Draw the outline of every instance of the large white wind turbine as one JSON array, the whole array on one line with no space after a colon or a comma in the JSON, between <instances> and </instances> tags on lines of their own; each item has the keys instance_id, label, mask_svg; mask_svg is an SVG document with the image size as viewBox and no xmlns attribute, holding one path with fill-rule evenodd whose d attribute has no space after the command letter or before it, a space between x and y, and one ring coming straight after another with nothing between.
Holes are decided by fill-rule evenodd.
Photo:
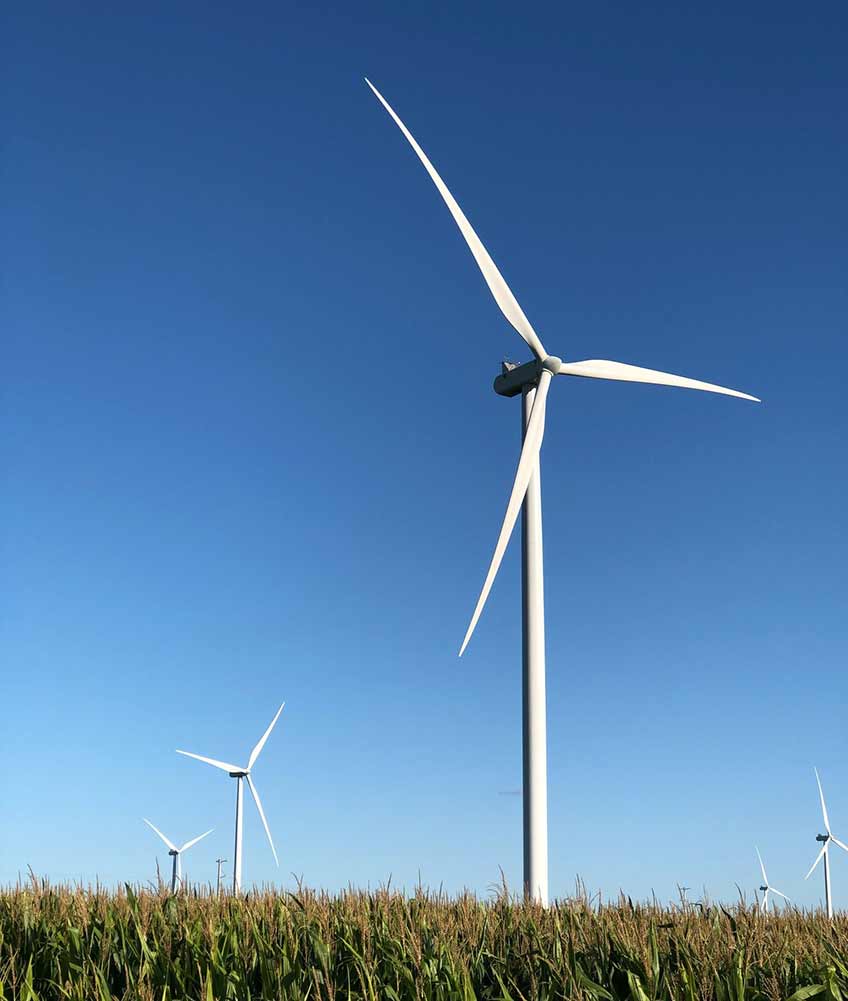
<instances>
[{"instance_id":1,"label":"large white wind turbine","mask_svg":"<svg viewBox=\"0 0 848 1001\"><path fill-rule=\"evenodd\" d=\"M246 766L236 765L178 749L177 753L205 762L228 773L237 783L234 856L233 889L236 894L241 890L242 863L243 781L245 780L251 792L264 827L275 861L279 865L278 859L271 834L257 789L251 778L251 770L280 715L285 703L282 703L270 724L251 752Z\"/></svg>"},{"instance_id":2,"label":"large white wind turbine","mask_svg":"<svg viewBox=\"0 0 848 1001\"><path fill-rule=\"evenodd\" d=\"M808 879L820 861L824 859L824 875L826 908L828 919L833 917L829 860L829 845L831 841L848 853L848 846L832 835L823 792L817 769L814 769L820 798L825 829L826 833L817 835L815 840L823 845L804 879Z\"/></svg>"},{"instance_id":3,"label":"large white wind turbine","mask_svg":"<svg viewBox=\"0 0 848 1001\"><path fill-rule=\"evenodd\" d=\"M760 886L760 890L763 891L763 897L761 903L761 912L766 913L767 908L768 896L770 892L781 897L789 903L789 898L784 894L769 884L768 879L763 861L758 849L755 847L761 870L764 884Z\"/></svg>"},{"instance_id":4,"label":"large white wind turbine","mask_svg":"<svg viewBox=\"0 0 848 1001\"><path fill-rule=\"evenodd\" d=\"M199 836L185 843L179 848L174 844L157 828L147 819L143 818L144 822L159 836L169 849L169 855L173 858L172 867L172 873L171 892L175 894L182 883L181 854L211 833L215 829L210 829Z\"/></svg>"},{"instance_id":5,"label":"large white wind turbine","mask_svg":"<svg viewBox=\"0 0 848 1001\"><path fill-rule=\"evenodd\" d=\"M365 80L412 147L437 188L461 232L501 312L530 348L536 358L517 367L504 364L502 373L495 381L495 391L502 396L523 395L522 421L523 445L507 510L487 574L459 653L464 652L482 611L522 505L523 668L524 889L527 896L546 905L548 896L544 613L543 592L543 560L539 454L544 432L546 401L552 377L562 375L656 384L708 391L758 401L756 397L700 381L610 360L588 360L568 362L549 354L477 235L434 167L405 125L370 81Z\"/></svg>"}]
</instances>

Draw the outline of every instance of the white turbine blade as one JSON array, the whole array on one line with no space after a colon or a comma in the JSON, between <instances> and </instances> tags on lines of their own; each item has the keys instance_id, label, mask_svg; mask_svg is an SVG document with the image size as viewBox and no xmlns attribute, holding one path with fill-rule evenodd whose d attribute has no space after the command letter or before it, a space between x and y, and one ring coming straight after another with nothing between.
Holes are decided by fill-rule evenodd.
<instances>
[{"instance_id":1,"label":"white turbine blade","mask_svg":"<svg viewBox=\"0 0 848 1001\"><path fill-rule=\"evenodd\" d=\"M817 769L814 768L819 791L825 827L828 834L830 834L830 826L822 788Z\"/></svg>"},{"instance_id":2,"label":"white turbine blade","mask_svg":"<svg viewBox=\"0 0 848 1001\"><path fill-rule=\"evenodd\" d=\"M176 851L178 850L174 844L157 828L147 819L143 818L144 822L154 831L171 850Z\"/></svg>"},{"instance_id":3,"label":"white turbine blade","mask_svg":"<svg viewBox=\"0 0 848 1001\"><path fill-rule=\"evenodd\" d=\"M663 385L710 392L737 397L757 402L761 402L758 398L744 393L712 384L672 374L608 360L593 359L575 362L563 362L560 368L559 374L611 380Z\"/></svg>"},{"instance_id":4,"label":"white turbine blade","mask_svg":"<svg viewBox=\"0 0 848 1001\"><path fill-rule=\"evenodd\" d=\"M539 451L543 440L545 420L546 399L552 375L547 370L543 370L533 403L530 419L528 423L512 490L501 530L483 587L459 652L462 655L470 639L486 601L513 529L531 477L538 464Z\"/></svg>"},{"instance_id":5,"label":"white turbine blade","mask_svg":"<svg viewBox=\"0 0 848 1001\"><path fill-rule=\"evenodd\" d=\"M841 848L848 853L848 845L837 839L831 835L831 840Z\"/></svg>"},{"instance_id":6,"label":"white turbine blade","mask_svg":"<svg viewBox=\"0 0 848 1001\"><path fill-rule=\"evenodd\" d=\"M766 913L767 909L768 896L769 892L768 886L764 893L762 904L762 913Z\"/></svg>"},{"instance_id":7,"label":"white turbine blade","mask_svg":"<svg viewBox=\"0 0 848 1001\"><path fill-rule=\"evenodd\" d=\"M428 158L399 117L371 82L366 78L367 84L392 118L412 147L430 176L446 204L472 253L493 296L506 319L522 337L541 361L548 355L539 338L492 259L472 228L468 220Z\"/></svg>"},{"instance_id":8,"label":"white turbine blade","mask_svg":"<svg viewBox=\"0 0 848 1001\"><path fill-rule=\"evenodd\" d=\"M805 881L812 873L827 850L828 843L826 841L823 845L814 862L805 876Z\"/></svg>"},{"instance_id":9,"label":"white turbine blade","mask_svg":"<svg viewBox=\"0 0 848 1001\"><path fill-rule=\"evenodd\" d=\"M768 880L765 869L763 861L759 852L758 848L754 847L757 854L763 878L763 882L768 886Z\"/></svg>"},{"instance_id":10,"label":"white turbine blade","mask_svg":"<svg viewBox=\"0 0 848 1001\"><path fill-rule=\"evenodd\" d=\"M246 775L246 780L250 789L259 813L275 859L276 864L279 865L279 862L270 831L257 790L249 775Z\"/></svg>"},{"instance_id":11,"label":"white turbine blade","mask_svg":"<svg viewBox=\"0 0 848 1001\"><path fill-rule=\"evenodd\" d=\"M191 757L209 764L213 766L228 772L242 772L248 770L243 767L221 761L189 752L177 749L176 753Z\"/></svg>"},{"instance_id":12,"label":"white turbine blade","mask_svg":"<svg viewBox=\"0 0 848 1001\"><path fill-rule=\"evenodd\" d=\"M771 892L782 898L788 902L791 902L790 898L777 889L770 888Z\"/></svg>"},{"instance_id":13,"label":"white turbine blade","mask_svg":"<svg viewBox=\"0 0 848 1001\"><path fill-rule=\"evenodd\" d=\"M210 829L199 836L183 844L179 850L180 853L185 851L210 834L215 829Z\"/></svg>"},{"instance_id":14,"label":"white turbine blade","mask_svg":"<svg viewBox=\"0 0 848 1001\"><path fill-rule=\"evenodd\" d=\"M253 749L250 755L247 768L248 772L252 768L260 753L266 741L277 721L286 703L282 703L270 724L258 742Z\"/></svg>"}]
</instances>

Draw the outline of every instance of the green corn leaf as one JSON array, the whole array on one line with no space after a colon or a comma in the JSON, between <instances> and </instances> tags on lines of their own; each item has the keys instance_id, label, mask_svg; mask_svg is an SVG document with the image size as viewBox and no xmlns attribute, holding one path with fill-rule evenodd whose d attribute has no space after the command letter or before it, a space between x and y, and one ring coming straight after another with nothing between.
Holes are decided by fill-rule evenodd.
<instances>
[{"instance_id":1,"label":"green corn leaf","mask_svg":"<svg viewBox=\"0 0 848 1001\"><path fill-rule=\"evenodd\" d=\"M627 976L628 984L633 1001L651 1001L644 990L638 975L628 971Z\"/></svg>"},{"instance_id":2,"label":"green corn leaf","mask_svg":"<svg viewBox=\"0 0 848 1001\"><path fill-rule=\"evenodd\" d=\"M581 986L595 998L602 998L606 1001L615 1001L614 996L607 990L599 984L591 980L583 971L579 966L577 969L577 979Z\"/></svg>"},{"instance_id":3,"label":"green corn leaf","mask_svg":"<svg viewBox=\"0 0 848 1001\"><path fill-rule=\"evenodd\" d=\"M811 984L803 987L795 991L786 1001L806 1001L810 998L822 993L826 990L825 984Z\"/></svg>"}]
</instances>

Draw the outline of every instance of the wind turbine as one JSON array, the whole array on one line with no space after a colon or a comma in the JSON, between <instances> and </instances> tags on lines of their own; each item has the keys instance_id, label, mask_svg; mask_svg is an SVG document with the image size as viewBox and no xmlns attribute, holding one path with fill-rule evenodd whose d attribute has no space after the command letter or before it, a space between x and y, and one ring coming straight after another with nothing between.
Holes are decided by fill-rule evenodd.
<instances>
[{"instance_id":1,"label":"wind turbine","mask_svg":"<svg viewBox=\"0 0 848 1001\"><path fill-rule=\"evenodd\" d=\"M492 259L435 168L397 114L369 80L365 81L409 142L441 195L467 244L502 314L528 345L536 358L518 366L505 363L493 386L497 394L510 397L522 394L522 449L506 513L484 584L460 650L460 657L469 642L487 598L522 505L523 735L524 894L546 906L548 897L544 609L542 527L539 454L544 432L547 395L553 376L562 375L683 387L734 396L759 402L756 397L700 381L610 360L590 360L567 362L548 353Z\"/></svg>"},{"instance_id":2,"label":"wind turbine","mask_svg":"<svg viewBox=\"0 0 848 1001\"><path fill-rule=\"evenodd\" d=\"M242 861L243 779L247 782L263 824L275 861L279 865L276 851L258 792L251 778L251 771L262 749L277 721L285 704L283 702L266 730L251 752L246 766L240 766L178 749L177 753L205 762L228 773L237 782L234 856L233 889L234 893L239 893L241 889Z\"/></svg>"},{"instance_id":3,"label":"wind turbine","mask_svg":"<svg viewBox=\"0 0 848 1001\"><path fill-rule=\"evenodd\" d=\"M819 792L826 834L817 834L816 841L822 843L821 849L805 877L807 880L820 861L824 859L824 871L825 893L827 916L832 919L833 915L829 861L829 845L832 841L848 853L848 846L832 835L823 792L817 769L814 769Z\"/></svg>"},{"instance_id":4,"label":"wind turbine","mask_svg":"<svg viewBox=\"0 0 848 1001\"><path fill-rule=\"evenodd\" d=\"M780 891L775 888L770 886L763 861L758 849L755 847L761 870L763 879L763 884L760 888L764 895L761 902L761 913L766 913L768 897L769 891L790 902L788 897Z\"/></svg>"},{"instance_id":5,"label":"wind turbine","mask_svg":"<svg viewBox=\"0 0 848 1001\"><path fill-rule=\"evenodd\" d=\"M181 858L181 854L211 833L215 829L210 829L199 836L185 843L178 848L157 828L146 818L142 818L147 825L159 836L169 849L169 855L173 858L172 867L172 873L171 892L175 894L182 881Z\"/></svg>"}]
</instances>

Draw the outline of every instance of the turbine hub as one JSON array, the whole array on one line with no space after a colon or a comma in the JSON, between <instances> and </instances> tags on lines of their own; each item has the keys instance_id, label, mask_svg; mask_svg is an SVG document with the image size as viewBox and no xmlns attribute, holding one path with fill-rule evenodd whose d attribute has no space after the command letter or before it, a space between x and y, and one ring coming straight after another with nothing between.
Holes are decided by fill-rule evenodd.
<instances>
[{"instance_id":1,"label":"turbine hub","mask_svg":"<svg viewBox=\"0 0 848 1001\"><path fill-rule=\"evenodd\" d=\"M548 355L541 363L542 369L550 371L552 375L558 375L562 364L562 359L556 356Z\"/></svg>"}]
</instances>

